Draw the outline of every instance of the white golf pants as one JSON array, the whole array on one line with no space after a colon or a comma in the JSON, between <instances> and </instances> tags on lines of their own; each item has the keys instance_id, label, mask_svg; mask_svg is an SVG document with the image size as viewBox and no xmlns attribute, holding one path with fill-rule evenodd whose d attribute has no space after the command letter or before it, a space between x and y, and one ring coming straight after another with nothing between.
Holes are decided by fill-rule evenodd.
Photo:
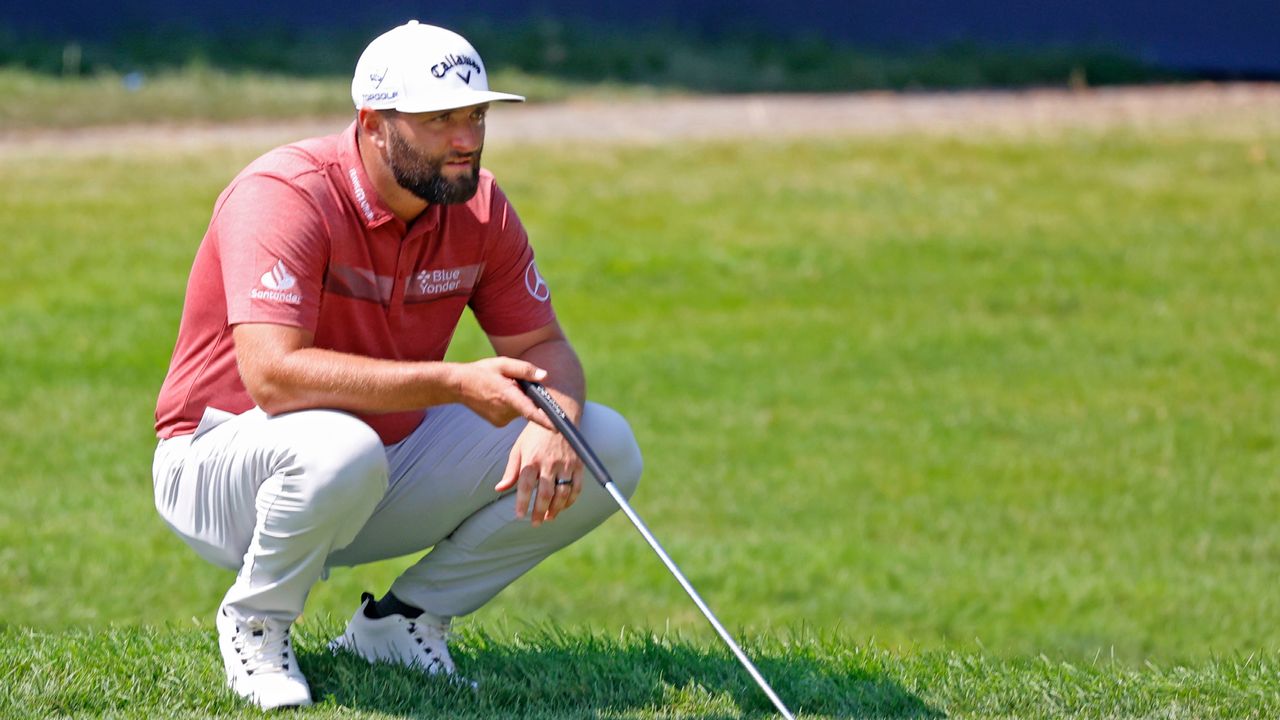
<instances>
[{"instance_id":1,"label":"white golf pants","mask_svg":"<svg viewBox=\"0 0 1280 720\"><path fill-rule=\"evenodd\" d=\"M308 593L329 567L357 565L434 548L392 584L392 593L441 621L474 611L543 559L590 531L617 509L613 500L588 473L576 504L537 528L515 515L515 490L500 495L493 489L505 469L509 451L526 423L523 419L497 429L460 404L432 408L421 425L406 439L387 447L363 421L337 410L312 410L269 416L258 408L238 416L210 408L194 434L161 441L155 455L153 474L156 507L167 524L206 560L239 572L223 603L242 616L265 616L291 622L301 613ZM623 493L629 497L637 487L642 465L639 450L627 421L606 406L588 402L579 426Z\"/></svg>"}]
</instances>

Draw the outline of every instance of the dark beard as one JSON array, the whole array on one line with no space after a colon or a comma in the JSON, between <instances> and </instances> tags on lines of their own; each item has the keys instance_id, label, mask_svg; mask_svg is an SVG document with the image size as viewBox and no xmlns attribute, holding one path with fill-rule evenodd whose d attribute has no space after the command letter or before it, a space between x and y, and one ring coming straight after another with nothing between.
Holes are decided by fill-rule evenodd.
<instances>
[{"instance_id":1,"label":"dark beard","mask_svg":"<svg viewBox=\"0 0 1280 720\"><path fill-rule=\"evenodd\" d=\"M431 158L413 149L398 132L388 125L388 145L386 159L389 167L398 184L424 201L434 204L454 204L465 203L474 196L478 187L481 150L477 150L471 157L471 173L456 180L449 180L442 173L443 164L450 158L442 157Z\"/></svg>"}]
</instances>

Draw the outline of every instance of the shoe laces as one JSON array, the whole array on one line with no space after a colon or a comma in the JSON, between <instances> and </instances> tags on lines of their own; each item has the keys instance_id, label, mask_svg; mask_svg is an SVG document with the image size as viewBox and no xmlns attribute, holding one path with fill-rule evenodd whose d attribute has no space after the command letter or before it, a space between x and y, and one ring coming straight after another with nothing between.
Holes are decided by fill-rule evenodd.
<instances>
[{"instance_id":1,"label":"shoe laces","mask_svg":"<svg viewBox=\"0 0 1280 720\"><path fill-rule=\"evenodd\" d=\"M251 618L237 622L235 634L232 639L232 645L239 657L247 674L252 675L262 672L289 672L296 667L296 660L293 656L290 639L289 628L260 618Z\"/></svg>"},{"instance_id":2,"label":"shoe laces","mask_svg":"<svg viewBox=\"0 0 1280 720\"><path fill-rule=\"evenodd\" d=\"M447 642L452 636L449 630L449 625L424 622L418 619L408 619L406 629L426 661L426 670L430 673L442 672L449 674L455 673L455 667L447 647Z\"/></svg>"}]
</instances>

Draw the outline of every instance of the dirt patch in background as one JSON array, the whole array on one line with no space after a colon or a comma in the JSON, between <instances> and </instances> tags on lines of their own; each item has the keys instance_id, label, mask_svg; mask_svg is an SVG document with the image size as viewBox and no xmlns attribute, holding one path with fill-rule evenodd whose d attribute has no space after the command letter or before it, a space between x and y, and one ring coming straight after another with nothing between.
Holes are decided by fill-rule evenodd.
<instances>
[{"instance_id":1,"label":"dirt patch in background","mask_svg":"<svg viewBox=\"0 0 1280 720\"><path fill-rule=\"evenodd\" d=\"M916 134L962 135L975 132L1020 135L1075 129L1137 128L1231 122L1244 132L1265 122L1280 128L1280 85L1204 85L1106 89L1091 91L1039 90L1016 92L907 93L867 93L843 95L707 97L621 105L571 104L533 108L501 116L501 134L511 139L530 141L576 138L606 141L660 142L671 139L748 138Z\"/></svg>"},{"instance_id":2,"label":"dirt patch in background","mask_svg":"<svg viewBox=\"0 0 1280 720\"><path fill-rule=\"evenodd\" d=\"M1018 137L1080 129L1184 129L1189 132L1212 130L1215 136L1251 136L1280 129L1280 84L1198 84L1071 91L1056 89L943 93L861 93L837 95L762 95L682 97L617 101L587 100L519 106L498 104L490 118L488 143L491 148L521 143L589 142L661 143L670 141L763 138L778 139L823 136L889 136L907 134L958 136L980 133ZM86 155L197 151L221 147L266 149L302 138L339 131L350 121L349 117L221 124L135 125L51 131L27 130L0 133L0 155Z\"/></svg>"}]
</instances>

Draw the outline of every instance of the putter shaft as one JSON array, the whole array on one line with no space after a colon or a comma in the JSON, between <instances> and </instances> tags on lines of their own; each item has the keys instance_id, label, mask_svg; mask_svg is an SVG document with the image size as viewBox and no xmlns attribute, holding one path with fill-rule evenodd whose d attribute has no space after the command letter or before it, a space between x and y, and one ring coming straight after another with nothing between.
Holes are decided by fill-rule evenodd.
<instances>
[{"instance_id":1,"label":"putter shaft","mask_svg":"<svg viewBox=\"0 0 1280 720\"><path fill-rule=\"evenodd\" d=\"M606 468L586 442L584 437L543 385L525 380L516 380L521 388L546 415L582 460L587 469L613 498L628 518L645 539L757 684L786 720L795 718L756 667L731 636L663 548L614 483Z\"/></svg>"}]
</instances>

